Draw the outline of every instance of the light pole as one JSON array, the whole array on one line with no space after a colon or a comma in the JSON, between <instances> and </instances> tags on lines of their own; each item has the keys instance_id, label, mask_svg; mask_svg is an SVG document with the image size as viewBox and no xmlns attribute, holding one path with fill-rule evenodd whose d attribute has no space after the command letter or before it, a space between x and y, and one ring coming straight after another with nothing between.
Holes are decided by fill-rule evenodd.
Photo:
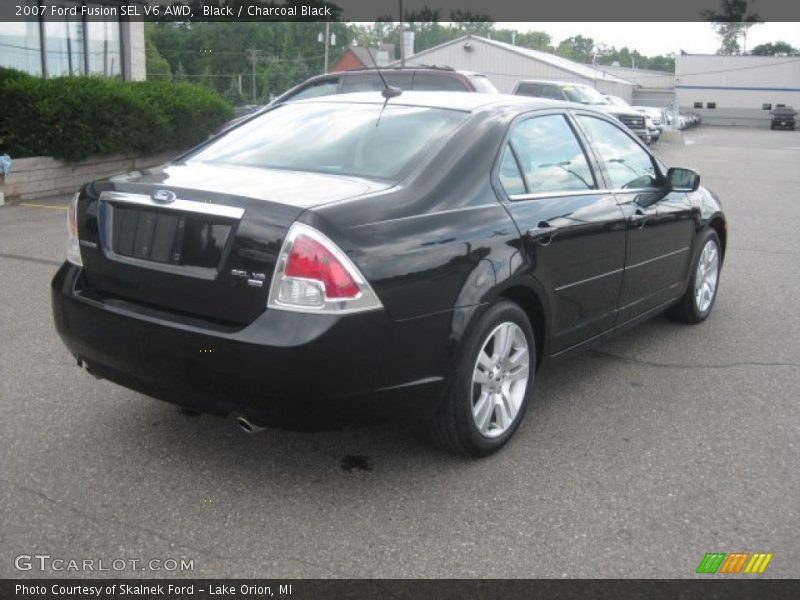
<instances>
[{"instance_id":1,"label":"light pole","mask_svg":"<svg viewBox=\"0 0 800 600\"><path fill-rule=\"evenodd\" d=\"M329 46L335 46L336 42L336 34L330 34L330 25L329 21L326 21L324 35L321 31L318 35L318 42L323 43L324 45L324 72L328 74L329 66Z\"/></svg>"}]
</instances>

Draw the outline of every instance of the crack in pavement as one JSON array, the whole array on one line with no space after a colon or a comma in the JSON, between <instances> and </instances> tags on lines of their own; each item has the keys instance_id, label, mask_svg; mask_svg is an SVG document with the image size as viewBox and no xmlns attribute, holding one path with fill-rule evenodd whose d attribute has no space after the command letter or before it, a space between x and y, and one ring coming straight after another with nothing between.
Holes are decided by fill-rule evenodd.
<instances>
[{"instance_id":1,"label":"crack in pavement","mask_svg":"<svg viewBox=\"0 0 800 600\"><path fill-rule=\"evenodd\" d=\"M64 501L58 500L36 489L0 477L0 482L11 487L31 494L51 504L68 510L74 514L89 521L101 526L106 522L121 526L131 531L137 531L146 533L162 541L187 550L192 553L206 556L219 561L239 560L240 556L227 556L205 548L196 548L182 541L173 539L159 532L140 525L136 525L115 517L99 516L85 512ZM267 555L262 558L269 560L286 560L307 566L315 567L345 578L353 578L352 574L340 572L324 565L308 561L294 556L286 555L281 556Z\"/></svg>"},{"instance_id":2,"label":"crack in pavement","mask_svg":"<svg viewBox=\"0 0 800 600\"><path fill-rule=\"evenodd\" d=\"M25 261L56 266L61 266L62 262L46 259L34 257L30 257L22 255L12 254L0 253L0 258Z\"/></svg>"},{"instance_id":3,"label":"crack in pavement","mask_svg":"<svg viewBox=\"0 0 800 600\"><path fill-rule=\"evenodd\" d=\"M779 251L763 249L749 248L733 246L728 246L727 250L733 250L751 252L772 254L775 255L781 255L796 256L800 255L800 252Z\"/></svg>"},{"instance_id":4,"label":"crack in pavement","mask_svg":"<svg viewBox=\"0 0 800 600\"><path fill-rule=\"evenodd\" d=\"M587 352L588 355L617 361L637 365L668 369L724 369L745 366L774 367L789 367L800 368L800 363L772 361L739 361L730 363L716 364L691 364L669 363L662 363L617 355L602 351L592 350Z\"/></svg>"}]
</instances>

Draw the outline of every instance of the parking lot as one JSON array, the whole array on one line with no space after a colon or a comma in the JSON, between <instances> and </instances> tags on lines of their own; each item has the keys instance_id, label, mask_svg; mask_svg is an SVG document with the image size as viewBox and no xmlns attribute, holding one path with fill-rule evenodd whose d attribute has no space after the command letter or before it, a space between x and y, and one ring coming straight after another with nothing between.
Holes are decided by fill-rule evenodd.
<instances>
[{"instance_id":1,"label":"parking lot","mask_svg":"<svg viewBox=\"0 0 800 600\"><path fill-rule=\"evenodd\" d=\"M192 559L193 572L123 571L99 575L231 577L692 577L705 552L773 552L765 577L800 577L800 309L800 132L702 127L684 132L686 146L659 143L655 150L668 164L699 169L703 183L720 195L729 219L729 243L716 306L708 321L692 328L657 318L591 351L546 366L537 376L535 400L514 440L498 454L483 460L458 459L432 448L421 431L401 423L377 423L313 435L270 430L250 437L220 418L187 416L172 406L93 378L77 367L55 333L50 312L49 283L64 254L65 222L63 199L0 207L0 521L0 576L86 576L92 573L16 571L13 558L21 554L45 554L66 559Z\"/></svg>"}]
</instances>

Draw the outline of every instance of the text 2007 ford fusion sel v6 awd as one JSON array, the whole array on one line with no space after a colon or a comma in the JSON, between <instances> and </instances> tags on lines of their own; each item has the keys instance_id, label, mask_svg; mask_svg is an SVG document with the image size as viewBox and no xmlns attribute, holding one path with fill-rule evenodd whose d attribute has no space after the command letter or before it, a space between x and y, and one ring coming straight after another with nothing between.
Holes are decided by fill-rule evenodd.
<instances>
[{"instance_id":1,"label":"text 2007 ford fusion sel v6 awd","mask_svg":"<svg viewBox=\"0 0 800 600\"><path fill-rule=\"evenodd\" d=\"M427 419L435 439L446 448L470 455L486 455L511 438L532 398L534 375L542 359L582 348L623 327L664 311L681 322L701 322L713 309L726 242L726 221L716 196L699 186L699 176L689 169L667 169L618 120L581 105L500 95L408 92L391 91L320 98L272 107L162 167L87 184L69 207L68 258L51 283L55 326L68 348L91 373L149 395L203 412L236 416L246 429L267 425L300 428L374 411L393 410Z\"/></svg>"}]
</instances>

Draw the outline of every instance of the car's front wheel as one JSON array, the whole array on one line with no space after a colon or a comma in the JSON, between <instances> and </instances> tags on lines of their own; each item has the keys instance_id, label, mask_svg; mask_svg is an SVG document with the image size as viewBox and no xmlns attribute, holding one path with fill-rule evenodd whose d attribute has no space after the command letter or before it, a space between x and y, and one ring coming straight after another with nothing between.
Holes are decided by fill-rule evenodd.
<instances>
[{"instance_id":1,"label":"car's front wheel","mask_svg":"<svg viewBox=\"0 0 800 600\"><path fill-rule=\"evenodd\" d=\"M693 264L693 271L686 291L681 300L667 311L667 315L674 320L689 323L697 323L706 319L713 307L717 293L722 259L720 239L715 230L709 229L701 236L698 253Z\"/></svg>"},{"instance_id":2,"label":"car's front wheel","mask_svg":"<svg viewBox=\"0 0 800 600\"><path fill-rule=\"evenodd\" d=\"M513 435L521 420L532 395L536 353L534 333L527 315L518 305L508 301L500 301L489 308L479 319L465 341L464 351L446 397L430 423L430 430L435 441L445 449L469 456L485 456L501 448Z\"/></svg>"}]
</instances>

